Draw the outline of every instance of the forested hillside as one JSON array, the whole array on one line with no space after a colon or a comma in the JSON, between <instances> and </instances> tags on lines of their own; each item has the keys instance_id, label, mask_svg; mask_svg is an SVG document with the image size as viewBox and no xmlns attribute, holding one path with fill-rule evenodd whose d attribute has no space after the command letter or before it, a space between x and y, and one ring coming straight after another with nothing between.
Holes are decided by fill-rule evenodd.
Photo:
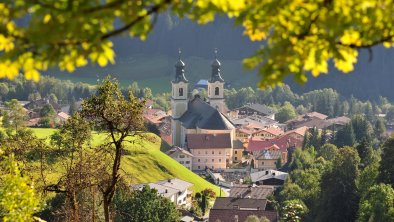
<instances>
[{"instance_id":1,"label":"forested hillside","mask_svg":"<svg viewBox=\"0 0 394 222\"><path fill-rule=\"evenodd\" d=\"M166 13L159 17L154 30L145 42L136 39L132 40L122 37L115 39L115 48L117 53L116 64L102 69L91 67L80 69L73 74L63 73L59 75L59 71L53 70L47 73L61 78L93 83L107 74L111 74L120 79L124 86L130 84L134 81L138 81L142 86L152 87L155 92L169 91L170 87L169 81L173 78L173 65L177 57L178 48L182 48L184 58L186 65L186 75L192 83L201 79L208 78L210 73L210 64L215 46L219 49L219 58L222 63L222 74L226 81L232 83L233 87L254 86L257 80L255 72L246 72L243 68L241 60L249 55L253 55L253 51L259 44L252 42L242 35L242 29L234 26L230 20L223 18L218 19L214 22L205 26L200 26L190 21L172 17ZM311 77L309 82L303 86L297 85L289 79L287 83L291 85L294 90L299 93L321 88L333 88L345 96L353 95L362 99L375 99L380 95L394 100L394 94L391 88L394 78L391 72L394 68L394 64L388 59L394 55L394 50L381 47L374 47L371 54L366 50L361 51L359 61L354 72L346 75L340 73L331 66L329 75L323 75L316 79Z\"/></svg>"}]
</instances>

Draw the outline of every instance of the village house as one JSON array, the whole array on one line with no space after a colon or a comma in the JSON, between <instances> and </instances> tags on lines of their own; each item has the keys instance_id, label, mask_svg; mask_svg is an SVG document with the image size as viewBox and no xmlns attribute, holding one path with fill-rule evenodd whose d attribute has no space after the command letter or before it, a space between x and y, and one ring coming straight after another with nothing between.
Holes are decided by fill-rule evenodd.
<instances>
[{"instance_id":1,"label":"village house","mask_svg":"<svg viewBox=\"0 0 394 222\"><path fill-rule=\"evenodd\" d=\"M326 115L316 112L313 112L302 115L301 115L294 119L290 120L286 122L287 128L291 130L294 129L305 127L309 128L313 128L315 127L318 129L329 129L335 131L341 128L345 125L350 122L350 118L344 116L332 118L329 119Z\"/></svg>"},{"instance_id":2,"label":"village house","mask_svg":"<svg viewBox=\"0 0 394 222\"><path fill-rule=\"evenodd\" d=\"M31 101L28 103L24 105L24 109L25 108L29 110L34 111L42 109L44 106L49 104L53 107L56 112L61 112L61 106L55 102L45 98L42 99Z\"/></svg>"},{"instance_id":3,"label":"village house","mask_svg":"<svg viewBox=\"0 0 394 222\"><path fill-rule=\"evenodd\" d=\"M278 149L282 152L286 152L290 148L297 148L302 147L303 141L303 137L299 138L300 137L293 137L293 134L287 134L276 138L268 140L255 139L255 138L250 139L248 143L247 151L253 154L260 152L264 150L274 150Z\"/></svg>"},{"instance_id":4,"label":"village house","mask_svg":"<svg viewBox=\"0 0 394 222\"><path fill-rule=\"evenodd\" d=\"M275 118L275 112L270 108L268 106L256 103L252 103L251 105L250 103L246 105L228 112L228 116L232 119L235 119L242 118L255 115L256 116L265 117L274 120Z\"/></svg>"},{"instance_id":5,"label":"village house","mask_svg":"<svg viewBox=\"0 0 394 222\"><path fill-rule=\"evenodd\" d=\"M165 111L159 109L155 109L149 108L144 110L142 116L143 114L144 119L149 122L158 126L159 126L162 122L168 115Z\"/></svg>"},{"instance_id":6,"label":"village house","mask_svg":"<svg viewBox=\"0 0 394 222\"><path fill-rule=\"evenodd\" d=\"M205 170L206 168L213 169L226 169L228 164L232 163L232 155L233 153L231 135L228 133L224 134L188 134L187 136L188 146L193 157L192 164L192 170Z\"/></svg>"},{"instance_id":7,"label":"village house","mask_svg":"<svg viewBox=\"0 0 394 222\"><path fill-rule=\"evenodd\" d=\"M242 141L238 140L234 140L233 143L233 153L232 157L233 162L242 162L243 153L245 149L244 144Z\"/></svg>"},{"instance_id":8,"label":"village house","mask_svg":"<svg viewBox=\"0 0 394 222\"><path fill-rule=\"evenodd\" d=\"M148 185L150 188L155 189L157 190L158 194L169 199L171 202L175 203L177 207L185 206L189 206L191 203L191 199L192 191L188 190L194 185L186 181L176 178L171 178L173 179L163 180L154 183L140 184L133 186L135 190L136 189L141 190L144 186Z\"/></svg>"},{"instance_id":9,"label":"village house","mask_svg":"<svg viewBox=\"0 0 394 222\"><path fill-rule=\"evenodd\" d=\"M209 222L230 222L232 221L237 222L241 222L245 221L248 216L255 215L259 217L266 217L269 221L274 222L278 221L278 214L273 208L270 203L267 199L237 198L239 197L217 197L215 202L209 213Z\"/></svg>"},{"instance_id":10,"label":"village house","mask_svg":"<svg viewBox=\"0 0 394 222\"><path fill-rule=\"evenodd\" d=\"M275 170L264 170L262 171L258 171L250 174L250 175L252 182L258 185L265 185L272 186L275 188L282 187L285 181L288 176L288 173L283 172Z\"/></svg>"},{"instance_id":11,"label":"village house","mask_svg":"<svg viewBox=\"0 0 394 222\"><path fill-rule=\"evenodd\" d=\"M275 189L271 186L267 186L263 185L259 186L255 185L236 185L232 187L231 187L229 195L229 197L245 198L258 199L267 199L268 196L273 195Z\"/></svg>"},{"instance_id":12,"label":"village house","mask_svg":"<svg viewBox=\"0 0 394 222\"><path fill-rule=\"evenodd\" d=\"M182 148L178 147L173 147L171 150L167 151L167 155L171 157L184 166L190 170L192 170L192 163L193 155L188 151Z\"/></svg>"},{"instance_id":13,"label":"village house","mask_svg":"<svg viewBox=\"0 0 394 222\"><path fill-rule=\"evenodd\" d=\"M275 127L271 127L269 128L263 129L256 132L252 133L251 137L264 140L265 139L272 139L281 135L285 133L284 132L281 128Z\"/></svg>"},{"instance_id":14,"label":"village house","mask_svg":"<svg viewBox=\"0 0 394 222\"><path fill-rule=\"evenodd\" d=\"M231 119L232 123L237 127L235 128L248 128L256 130L260 130L272 127L274 127L283 126L276 121L266 117L262 117L254 115L253 116L249 116L235 119Z\"/></svg>"},{"instance_id":15,"label":"village house","mask_svg":"<svg viewBox=\"0 0 394 222\"><path fill-rule=\"evenodd\" d=\"M262 152L257 152L252 156L255 170L256 169L262 170L273 169L277 169L277 165L280 160L281 164L285 164L287 161L287 151L283 152L279 148L276 150L269 150L269 149L261 151Z\"/></svg>"},{"instance_id":16,"label":"village house","mask_svg":"<svg viewBox=\"0 0 394 222\"><path fill-rule=\"evenodd\" d=\"M58 114L57 112L56 118L55 116L56 122L57 122L61 124L67 121L70 117L70 115L64 112L59 112Z\"/></svg>"}]
</instances>

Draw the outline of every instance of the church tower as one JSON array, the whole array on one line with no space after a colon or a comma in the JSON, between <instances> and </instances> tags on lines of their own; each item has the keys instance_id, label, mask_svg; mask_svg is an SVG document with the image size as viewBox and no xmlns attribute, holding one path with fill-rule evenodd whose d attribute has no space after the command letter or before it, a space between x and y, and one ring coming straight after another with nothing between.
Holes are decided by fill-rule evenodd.
<instances>
[{"instance_id":1,"label":"church tower","mask_svg":"<svg viewBox=\"0 0 394 222\"><path fill-rule=\"evenodd\" d=\"M175 79L171 82L172 84L171 104L172 116L171 124L172 130L172 141L173 145L177 146L181 146L181 124L179 118L185 113L187 109L188 99L188 81L185 77L184 72L185 65L181 58L181 52L179 49L179 58L175 66L176 73L175 74Z\"/></svg>"},{"instance_id":2,"label":"church tower","mask_svg":"<svg viewBox=\"0 0 394 222\"><path fill-rule=\"evenodd\" d=\"M225 82L221 76L220 71L221 64L218 60L217 57L217 50L216 48L214 52L215 54L215 59L212 63L211 68L212 66L212 71L210 80L208 82L208 99L211 106L217 109L221 112L223 113L225 111L224 88L224 84Z\"/></svg>"}]
</instances>

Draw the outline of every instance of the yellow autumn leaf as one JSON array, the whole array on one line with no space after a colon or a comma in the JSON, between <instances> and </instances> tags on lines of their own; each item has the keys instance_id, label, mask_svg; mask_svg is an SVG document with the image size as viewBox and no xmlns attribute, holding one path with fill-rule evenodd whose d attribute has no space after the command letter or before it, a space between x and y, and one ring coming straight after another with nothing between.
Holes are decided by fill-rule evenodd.
<instances>
[{"instance_id":1,"label":"yellow autumn leaf","mask_svg":"<svg viewBox=\"0 0 394 222\"><path fill-rule=\"evenodd\" d=\"M46 14L43 19L43 23L46 24L51 20L51 15L50 14Z\"/></svg>"},{"instance_id":2,"label":"yellow autumn leaf","mask_svg":"<svg viewBox=\"0 0 394 222\"><path fill-rule=\"evenodd\" d=\"M40 75L38 71L34 69L30 69L32 70L26 70L25 73L25 78L28 80L32 80L36 82L40 80L39 79Z\"/></svg>"},{"instance_id":3,"label":"yellow autumn leaf","mask_svg":"<svg viewBox=\"0 0 394 222\"><path fill-rule=\"evenodd\" d=\"M97 60L97 61L99 65L99 66L103 67L107 65L108 61L107 59L104 55L100 55Z\"/></svg>"},{"instance_id":4,"label":"yellow autumn leaf","mask_svg":"<svg viewBox=\"0 0 394 222\"><path fill-rule=\"evenodd\" d=\"M340 39L341 43L347 45L357 45L357 46L361 45L360 33L354 30L345 30L345 31L341 38Z\"/></svg>"},{"instance_id":5,"label":"yellow autumn leaf","mask_svg":"<svg viewBox=\"0 0 394 222\"><path fill-rule=\"evenodd\" d=\"M354 65L357 61L357 58L358 54L357 50L352 49L348 48L343 48L339 50L339 52L342 56L342 58L334 58L334 62L335 66L338 70L342 71L345 73L347 73L354 70Z\"/></svg>"}]
</instances>

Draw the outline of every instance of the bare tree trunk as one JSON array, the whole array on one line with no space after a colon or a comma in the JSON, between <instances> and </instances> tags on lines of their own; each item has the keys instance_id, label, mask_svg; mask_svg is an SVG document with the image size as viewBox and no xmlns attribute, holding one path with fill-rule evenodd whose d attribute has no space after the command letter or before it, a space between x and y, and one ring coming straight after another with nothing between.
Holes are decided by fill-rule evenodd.
<instances>
[{"instance_id":1,"label":"bare tree trunk","mask_svg":"<svg viewBox=\"0 0 394 222\"><path fill-rule=\"evenodd\" d=\"M72 221L78 222L80 221L79 214L79 210L78 201L77 201L75 192L73 192L72 197L72 202L73 218L74 220Z\"/></svg>"},{"instance_id":2,"label":"bare tree trunk","mask_svg":"<svg viewBox=\"0 0 394 222\"><path fill-rule=\"evenodd\" d=\"M110 222L111 221L110 216L110 214L109 203L105 197L103 201L104 212L105 220L106 222Z\"/></svg>"}]
</instances>

